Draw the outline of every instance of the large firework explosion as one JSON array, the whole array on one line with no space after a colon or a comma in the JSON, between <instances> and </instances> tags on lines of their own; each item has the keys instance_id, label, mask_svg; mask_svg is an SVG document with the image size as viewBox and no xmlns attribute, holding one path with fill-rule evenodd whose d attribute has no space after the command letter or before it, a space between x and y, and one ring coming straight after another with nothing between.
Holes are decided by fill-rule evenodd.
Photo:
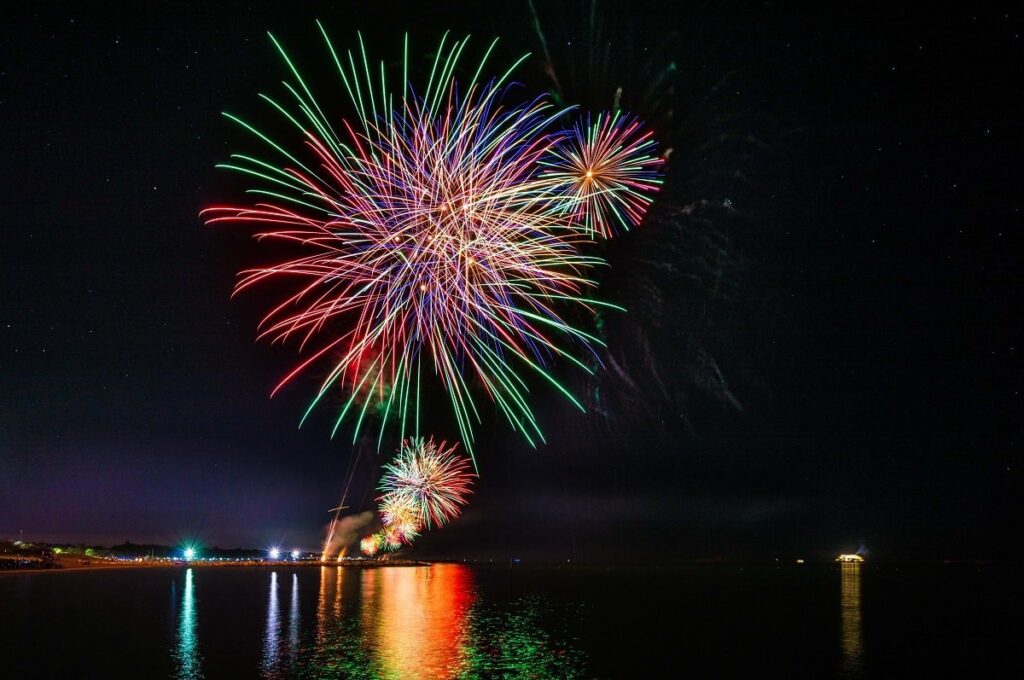
<instances>
[{"instance_id":1,"label":"large firework explosion","mask_svg":"<svg viewBox=\"0 0 1024 680\"><path fill-rule=\"evenodd\" d=\"M404 442L398 454L392 462L384 466L384 473L378 489L383 493L378 499L385 517L397 514L395 510L411 510L419 524L428 527L445 524L459 514L471 489L473 475L469 459L456 453L457 445L448 445L444 442L437 443L432 439L415 438ZM385 524L392 523L385 519Z\"/></svg>"},{"instance_id":2,"label":"large firework explosion","mask_svg":"<svg viewBox=\"0 0 1024 680\"><path fill-rule=\"evenodd\" d=\"M580 251L595 223L586 207L614 204L614 200L593 203L593 196L545 173L541 161L561 144L565 134L551 128L563 113L541 98L518 104L506 104L510 68L499 78L481 79L493 42L470 79L461 84L453 74L469 40L441 41L425 88L418 90L408 77L408 39L398 92L388 89L385 65L372 66L360 36L360 57L339 54L320 28L351 102L355 123L327 115L280 44L270 36L295 80L286 84L292 107L260 95L299 132L304 148L289 150L240 118L225 114L272 149L271 161L236 153L223 165L259 182L253 203L210 207L203 212L208 223L239 222L266 227L256 236L302 248L302 256L242 273L236 293L270 279L294 282L294 289L262 319L260 336L282 341L296 339L306 356L281 382L274 392L314 363L327 364L326 374L305 415L333 389L347 394L333 431L352 413L356 437L372 401L382 405L378 448L388 420L398 420L401 434L418 432L422 381L433 376L448 396L466 450L473 455L473 425L482 419L474 392L483 391L532 446L544 439L528 401L527 373L538 375L582 409L580 402L555 378L548 367L561 357L588 371L594 370L574 355L573 344L591 353L601 340L567 322L561 309L580 308L592 317L604 304L587 295L594 284L588 272L603 261ZM629 167L629 158L616 158L620 166ZM635 153L648 153L642 140Z\"/></svg>"},{"instance_id":3,"label":"large firework explosion","mask_svg":"<svg viewBox=\"0 0 1024 680\"><path fill-rule=\"evenodd\" d=\"M257 238L278 243L293 254L278 263L241 272L235 293L272 280L290 289L260 321L260 338L297 342L303 357L273 392L318 364L324 377L302 420L329 394L344 394L331 436L350 418L355 443L371 406L380 419L378 450L389 422L397 422L400 437L415 433L386 471L379 508L383 529L361 542L368 555L410 544L423 528L443 524L459 514L470 486L470 462L445 445L419 439L422 392L435 384L446 394L466 451L473 457L474 424L482 421L477 395L482 391L532 446L544 438L528 400L532 381L550 384L582 410L584 406L550 371L556 360L564 359L590 373L600 364L596 349L603 341L566 319L595 320L602 308L622 309L594 299L592 271L604 261L584 251L596 236L609 237L640 222L660 181L653 140L636 119L617 112L562 130L570 109L557 109L543 97L509 103L510 75L525 56L496 78L481 77L496 42L492 42L470 78L459 81L455 75L468 40L440 41L424 88L409 78L409 38L405 39L401 78L370 61L360 35L358 55L338 52L321 25L321 33L349 99L348 117L329 116L278 40L269 36L291 73L285 101L260 94L302 143L279 143L244 119L224 114L270 149L266 159L238 153L220 165L258 183L244 204L214 206L202 211L207 223L240 223L259 226ZM333 540L337 513L324 552Z\"/></svg>"}]
</instances>

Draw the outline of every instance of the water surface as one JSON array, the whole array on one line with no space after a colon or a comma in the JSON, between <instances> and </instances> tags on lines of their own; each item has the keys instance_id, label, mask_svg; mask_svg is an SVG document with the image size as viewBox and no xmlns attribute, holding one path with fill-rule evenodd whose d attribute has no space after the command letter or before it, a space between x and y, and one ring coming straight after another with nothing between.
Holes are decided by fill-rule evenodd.
<instances>
[{"instance_id":1,"label":"water surface","mask_svg":"<svg viewBox=\"0 0 1024 680\"><path fill-rule=\"evenodd\" d=\"M1003 666L1024 668L1015 651L1021 625L1022 584L1018 568L935 565L908 568L850 565L762 567L711 566L652 569L518 567L514 570L453 564L424 567L356 568L322 567L239 568L207 567L54 573L0 576L0 649L5 666L21 678L76 673L181 678L571 678L757 674L858 678L930 672L976 674Z\"/></svg>"}]
</instances>

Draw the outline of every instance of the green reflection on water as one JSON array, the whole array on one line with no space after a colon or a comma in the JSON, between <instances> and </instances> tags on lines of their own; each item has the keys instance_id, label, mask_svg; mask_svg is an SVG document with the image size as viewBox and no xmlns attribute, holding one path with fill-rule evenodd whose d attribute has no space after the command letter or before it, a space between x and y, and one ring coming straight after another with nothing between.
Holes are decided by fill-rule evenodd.
<instances>
[{"instance_id":1,"label":"green reflection on water","mask_svg":"<svg viewBox=\"0 0 1024 680\"><path fill-rule=\"evenodd\" d=\"M481 606L470 613L470 629L467 664L454 678L480 678L497 677L513 679L542 678L571 678L584 677L586 659L582 652L562 636L563 640L548 632L542 620L553 611L553 605L540 596L530 596L515 601L511 611L494 610Z\"/></svg>"},{"instance_id":2,"label":"green reflection on water","mask_svg":"<svg viewBox=\"0 0 1024 680\"><path fill-rule=\"evenodd\" d=\"M196 603L194 591L193 568L188 568L185 573L185 581L180 608L175 659L177 664L176 677L180 680L198 680L202 678L201 660L198 651Z\"/></svg>"}]
</instances>

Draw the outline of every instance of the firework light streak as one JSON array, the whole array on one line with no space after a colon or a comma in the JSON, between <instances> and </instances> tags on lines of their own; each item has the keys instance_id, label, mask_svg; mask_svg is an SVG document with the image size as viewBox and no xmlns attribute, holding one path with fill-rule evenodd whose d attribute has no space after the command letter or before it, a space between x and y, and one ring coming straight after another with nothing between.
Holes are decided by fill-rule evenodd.
<instances>
[{"instance_id":1,"label":"firework light streak","mask_svg":"<svg viewBox=\"0 0 1024 680\"><path fill-rule=\"evenodd\" d=\"M643 130L638 119L617 113L599 113L594 122L578 122L569 136L552 147L551 155L541 161L547 169L542 176L577 199L579 217L589 234L612 238L619 228L626 231L640 224L652 200L650 195L658 190L662 182L658 170L665 160L658 156L651 132Z\"/></svg>"},{"instance_id":2,"label":"firework light streak","mask_svg":"<svg viewBox=\"0 0 1024 680\"><path fill-rule=\"evenodd\" d=\"M614 307L587 297L594 284L588 273L604 261L579 252L589 237L580 222L580 203L593 195L568 190L564 181L552 181L541 161L559 153L562 134L547 131L562 113L541 98L514 107L503 104L513 66L500 79L480 80L493 42L465 87L453 75L468 40L441 40L426 87L418 92L408 78L408 39L399 92L388 90L385 64L371 65L360 35L360 57L339 53L320 27L354 111L356 123L327 115L280 44L270 36L295 80L285 83L289 104L261 95L302 137L302 150L278 143L241 118L225 113L269 148L269 161L238 153L222 165L260 184L248 191L251 203L210 207L202 212L207 222L259 225L258 238L299 249L295 258L242 272L235 293L274 279L294 288L263 317L259 337L298 343L303 359L274 389L274 393L315 363L328 365L324 377L302 420L330 392L348 394L335 420L332 437L346 419L354 420L353 441L359 434L370 403L377 403L381 416L378 449L388 422L398 422L401 436L419 432L421 383L434 378L449 398L466 451L473 457L473 425L482 421L475 393L482 390L533 447L544 439L528 401L527 374L536 374L582 410L582 405L549 371L554 360L563 358L592 373L570 347L591 351L600 340L563 320L562 307ZM622 128L612 125L609 144L623 137ZM637 188L628 177L616 180L630 191Z\"/></svg>"},{"instance_id":3,"label":"firework light streak","mask_svg":"<svg viewBox=\"0 0 1024 680\"><path fill-rule=\"evenodd\" d=\"M402 516L411 511L416 522L422 526L442 525L458 516L466 502L466 497L471 491L473 473L469 459L456 453L457 443L450 446L443 442L437 443L432 439L415 438L406 441L393 461L385 466L379 489L384 494L378 498L385 518L391 515ZM385 524L392 523L385 519Z\"/></svg>"}]
</instances>

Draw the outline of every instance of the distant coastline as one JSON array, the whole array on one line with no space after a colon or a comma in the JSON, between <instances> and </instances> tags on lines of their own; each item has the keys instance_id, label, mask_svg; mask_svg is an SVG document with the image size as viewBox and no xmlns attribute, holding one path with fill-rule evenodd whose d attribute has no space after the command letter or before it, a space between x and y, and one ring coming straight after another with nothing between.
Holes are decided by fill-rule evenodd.
<instances>
[{"instance_id":1,"label":"distant coastline","mask_svg":"<svg viewBox=\"0 0 1024 680\"><path fill-rule=\"evenodd\" d=\"M326 562L315 560L289 561L248 560L228 561L197 560L193 561L175 560L123 560L96 558L86 559L74 556L65 558L58 558L55 565L47 567L31 567L7 569L0 569L0 578L6 575L14 575L79 572L84 571L108 571L130 569L172 569L189 568L212 569L235 568L271 568L328 567L374 568L387 567L431 566L431 561L394 559L386 560L372 560L358 559Z\"/></svg>"}]
</instances>

